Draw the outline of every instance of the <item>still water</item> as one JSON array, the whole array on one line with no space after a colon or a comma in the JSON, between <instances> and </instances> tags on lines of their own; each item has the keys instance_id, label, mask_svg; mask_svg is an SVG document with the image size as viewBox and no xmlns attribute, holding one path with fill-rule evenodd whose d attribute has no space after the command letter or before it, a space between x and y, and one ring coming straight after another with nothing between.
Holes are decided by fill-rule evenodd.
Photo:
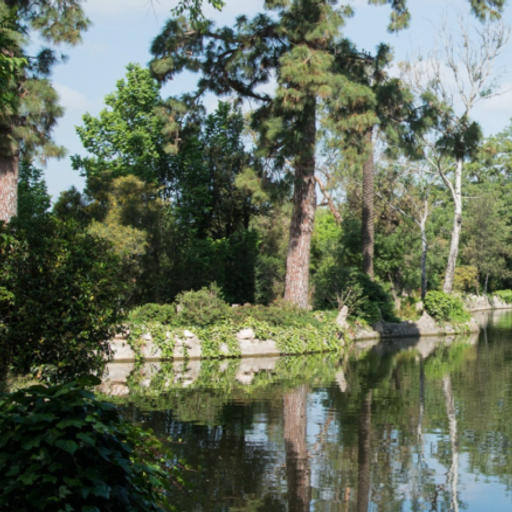
<instances>
[{"instance_id":1,"label":"still water","mask_svg":"<svg viewBox=\"0 0 512 512\"><path fill-rule=\"evenodd\" d=\"M203 511L323 511L512 511L512 313L495 314L479 336L444 340L423 339L381 343L350 357L320 356L254 361L241 368L239 361L208 363L194 369L160 365L131 374L130 402L124 410L133 420L149 426L170 444L178 459L189 467L184 473L188 486L175 492L178 510Z\"/></svg>"}]
</instances>

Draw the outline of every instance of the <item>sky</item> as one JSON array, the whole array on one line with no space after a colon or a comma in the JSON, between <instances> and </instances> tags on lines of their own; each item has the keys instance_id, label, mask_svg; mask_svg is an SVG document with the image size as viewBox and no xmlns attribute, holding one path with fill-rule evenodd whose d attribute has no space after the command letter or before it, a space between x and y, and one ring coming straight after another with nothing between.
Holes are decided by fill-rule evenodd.
<instances>
[{"instance_id":1,"label":"sky","mask_svg":"<svg viewBox=\"0 0 512 512\"><path fill-rule=\"evenodd\" d=\"M67 62L56 65L51 77L65 111L54 132L55 141L66 148L67 156L60 160L51 160L46 164L45 173L49 193L54 201L61 192L72 186L83 188L83 179L71 167L69 155L85 154L75 129L86 112L96 116L104 106L104 97L115 90L116 82L124 77L127 64L132 62L146 65L151 58L149 50L152 41L160 31L170 15L170 11L176 4L176 0L85 0L84 8L93 25L83 34L83 41L79 46L62 48L68 57ZM355 16L347 21L342 33L362 49L373 51L380 42L385 42L391 46L397 61L412 59L420 53L425 55L433 47L443 19L455 27L454 16L469 13L467 0L409 0L412 21L409 28L395 35L386 31L389 9L385 6L368 6L366 0L347 0L355 9ZM512 63L512 43L510 40L496 62L497 82L502 94L481 102L473 112L473 117L481 123L485 136L496 133L507 127L512 117L512 68L507 69L507 62ZM231 25L239 14L251 16L263 10L263 0L228 0L221 13L207 6L204 14L219 25ZM163 96L176 95L194 89L195 76L189 74L178 76L162 90ZM508 5L504 15L505 22L512 24L512 6ZM209 97L206 101L207 108L214 109L217 99ZM470 22L478 25L474 18Z\"/></svg>"}]
</instances>

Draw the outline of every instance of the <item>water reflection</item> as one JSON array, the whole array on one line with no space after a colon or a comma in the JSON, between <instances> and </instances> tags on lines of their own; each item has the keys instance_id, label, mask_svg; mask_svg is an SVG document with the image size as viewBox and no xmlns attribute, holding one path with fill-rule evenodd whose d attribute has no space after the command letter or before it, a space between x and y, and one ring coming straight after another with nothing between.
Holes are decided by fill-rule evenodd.
<instances>
[{"instance_id":1,"label":"water reflection","mask_svg":"<svg viewBox=\"0 0 512 512\"><path fill-rule=\"evenodd\" d=\"M510 314L494 318L478 341L469 337L435 343L430 339L377 344L355 357L339 360L324 356L280 360L250 369L251 386L240 383L240 367L236 361L221 369L221 361L197 370L194 382L182 389L164 384L175 380L175 369L155 368L132 379L131 404L124 410L135 420L151 426L163 439L169 440L176 456L192 468L186 474L188 490L176 493L175 501L179 510L208 511L315 511L324 512L409 511L510 510L512 506L512 455L509 448L512 434L512 318ZM214 375L225 375L216 381Z\"/></svg>"}]
</instances>

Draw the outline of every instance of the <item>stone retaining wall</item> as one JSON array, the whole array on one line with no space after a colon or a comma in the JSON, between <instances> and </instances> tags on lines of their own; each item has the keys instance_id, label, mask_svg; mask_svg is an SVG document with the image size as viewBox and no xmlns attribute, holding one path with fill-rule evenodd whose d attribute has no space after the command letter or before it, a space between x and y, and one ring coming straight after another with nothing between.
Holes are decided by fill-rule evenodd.
<instances>
[{"instance_id":1,"label":"stone retaining wall","mask_svg":"<svg viewBox=\"0 0 512 512\"><path fill-rule=\"evenodd\" d=\"M455 327L449 324L440 324L424 312L422 316L417 322L402 322L398 323L382 322L377 323L373 328L361 329L349 333L349 339L355 342L366 340L374 340L406 337L411 338L417 338L427 336L452 335L464 332L479 332L479 324L473 319L465 325ZM236 336L241 357L283 356L274 340L258 340L251 328L244 328L239 331ZM192 331L184 330L182 337L175 337L174 349L172 359L177 361L201 359L201 343L199 339ZM135 360L137 356L123 336L117 336L110 343L113 355L112 360L118 362ZM141 337L140 356L145 361L155 361L163 358L161 349L153 341L150 333L146 333ZM229 357L229 350L227 346L220 346L221 356ZM340 345L344 345L344 340L340 338Z\"/></svg>"}]
</instances>

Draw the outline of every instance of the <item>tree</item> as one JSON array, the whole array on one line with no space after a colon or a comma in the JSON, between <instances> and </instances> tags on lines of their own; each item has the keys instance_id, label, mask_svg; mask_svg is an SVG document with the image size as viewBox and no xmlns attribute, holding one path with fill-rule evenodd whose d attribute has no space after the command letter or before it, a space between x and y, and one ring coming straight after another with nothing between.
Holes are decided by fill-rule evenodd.
<instances>
[{"instance_id":1,"label":"tree","mask_svg":"<svg viewBox=\"0 0 512 512\"><path fill-rule=\"evenodd\" d=\"M315 181L316 150L318 146L317 122L328 107L333 112L341 112L349 105L355 106L374 94L369 88L350 79L349 72L351 64L361 61L361 55L349 44L341 39L340 28L346 17L352 13L352 9L327 0L266 0L265 7L272 15L261 14L250 20L243 16L239 18L234 28L214 29L211 23L205 21L198 24L193 20L171 19L153 43L152 52L155 57L152 63L153 72L160 80L167 81L185 69L200 73L197 95L209 90L217 94L235 93L241 98L253 99L259 106L252 116L253 125L260 132L260 144L266 155L274 157L277 167L287 168L294 176L293 211L291 219L286 271L285 298L303 308L309 307L309 268L310 248L316 204ZM372 0L371 3L390 4L392 9L389 30L397 30L407 25L409 15L405 0ZM365 111L343 119L346 128L363 133L376 123L375 116ZM471 1L472 8L479 17L497 16L505 0ZM278 86L273 96L257 87L268 82L274 75Z\"/></svg>"},{"instance_id":2,"label":"tree","mask_svg":"<svg viewBox=\"0 0 512 512\"><path fill-rule=\"evenodd\" d=\"M489 279L494 283L511 275L507 262L510 258L510 231L508 210L498 191L489 187L489 190L480 190L470 204L468 208L468 217L466 235L461 252L463 257L467 262L478 270L478 277L484 293L488 292Z\"/></svg>"},{"instance_id":3,"label":"tree","mask_svg":"<svg viewBox=\"0 0 512 512\"><path fill-rule=\"evenodd\" d=\"M260 105L253 117L253 125L260 133L260 144L268 156L272 154L278 167L285 167L287 161L294 176L293 209L290 228L284 298L305 309L309 303L309 270L310 248L316 204L315 179L315 154L317 146L316 124L323 109L333 99L344 105L370 92L365 87L355 88L339 71L347 63L348 54L357 60L353 47L340 40L339 29L349 10L339 8L324 0L309 2L297 0L292 2L266 2L266 8L276 13L277 18L261 14L251 21L242 16L234 29L227 28L214 30L209 22L195 28L183 20L170 20L153 44L152 51L155 57L151 68L161 80L167 80L184 69L200 71L199 93L209 89L218 94L234 92L241 97L256 100ZM273 72L277 76L277 88L274 96L258 91L257 86L268 81ZM366 126L365 115L356 116L353 120ZM339 108L333 103L332 108Z\"/></svg>"},{"instance_id":4,"label":"tree","mask_svg":"<svg viewBox=\"0 0 512 512\"><path fill-rule=\"evenodd\" d=\"M492 72L494 62L508 40L508 29L501 23L487 23L473 35L461 20L460 27L459 41L454 41L451 30L446 29L443 38L444 49L442 54L428 60L423 69L417 68L415 83L417 89L424 93L429 93L440 99L439 108L440 112L436 126L437 136L431 145L432 151L428 159L441 177L453 200L453 222L450 245L443 286L443 291L450 293L453 287L454 274L457 260L462 223L463 199L462 193L464 161L475 154L481 135L480 126L469 118L472 110L480 100L495 94L495 79ZM448 75L448 80L443 80L443 73Z\"/></svg>"},{"instance_id":5,"label":"tree","mask_svg":"<svg viewBox=\"0 0 512 512\"><path fill-rule=\"evenodd\" d=\"M164 187L168 191L172 186L170 156L176 149L174 142L177 137L178 126L169 107L161 99L158 84L151 76L149 71L136 64L128 64L126 78L117 81L115 92L105 97L106 108L99 113L98 117L94 117L87 113L83 117L83 126L77 127L77 132L84 147L91 155L83 157L76 155L72 158L73 167L81 172L87 179L87 187L91 194L104 187L105 183L122 176L133 175L146 182Z\"/></svg>"},{"instance_id":6,"label":"tree","mask_svg":"<svg viewBox=\"0 0 512 512\"><path fill-rule=\"evenodd\" d=\"M88 22L81 7L81 0L18 0L0 0L0 43L5 44L1 49L0 69L14 70L7 81L2 81L2 95L0 103L0 131L2 135L0 143L0 220L7 221L17 213L17 188L20 154L29 161L35 156L44 158L62 155L63 149L57 146L51 139L51 131L62 111L58 104L58 95L47 78L52 64L58 60L53 48L44 47L35 57L28 55L26 48L28 44L27 36L31 31L39 33L43 40L51 45L63 43L75 44L79 42L81 33L87 28Z\"/></svg>"},{"instance_id":7,"label":"tree","mask_svg":"<svg viewBox=\"0 0 512 512\"><path fill-rule=\"evenodd\" d=\"M44 214L24 224L13 222L0 230L0 254L2 271L0 275L0 310L3 329L0 325L0 347L1 359L12 367L15 373L22 374L33 372L50 379L69 379L81 373L93 372L101 375L109 350L108 341L113 335L120 319L122 302L122 293L125 286L124 277L119 274L119 261L111 252L108 244L83 232L73 223L59 221L49 214Z\"/></svg>"},{"instance_id":8,"label":"tree","mask_svg":"<svg viewBox=\"0 0 512 512\"><path fill-rule=\"evenodd\" d=\"M192 19L200 20L203 18L202 9L203 0L180 0L177 5L173 10L173 14L179 15L186 11L189 12ZM221 10L225 4L224 0L207 0L207 3L213 6L216 10Z\"/></svg>"}]
</instances>

